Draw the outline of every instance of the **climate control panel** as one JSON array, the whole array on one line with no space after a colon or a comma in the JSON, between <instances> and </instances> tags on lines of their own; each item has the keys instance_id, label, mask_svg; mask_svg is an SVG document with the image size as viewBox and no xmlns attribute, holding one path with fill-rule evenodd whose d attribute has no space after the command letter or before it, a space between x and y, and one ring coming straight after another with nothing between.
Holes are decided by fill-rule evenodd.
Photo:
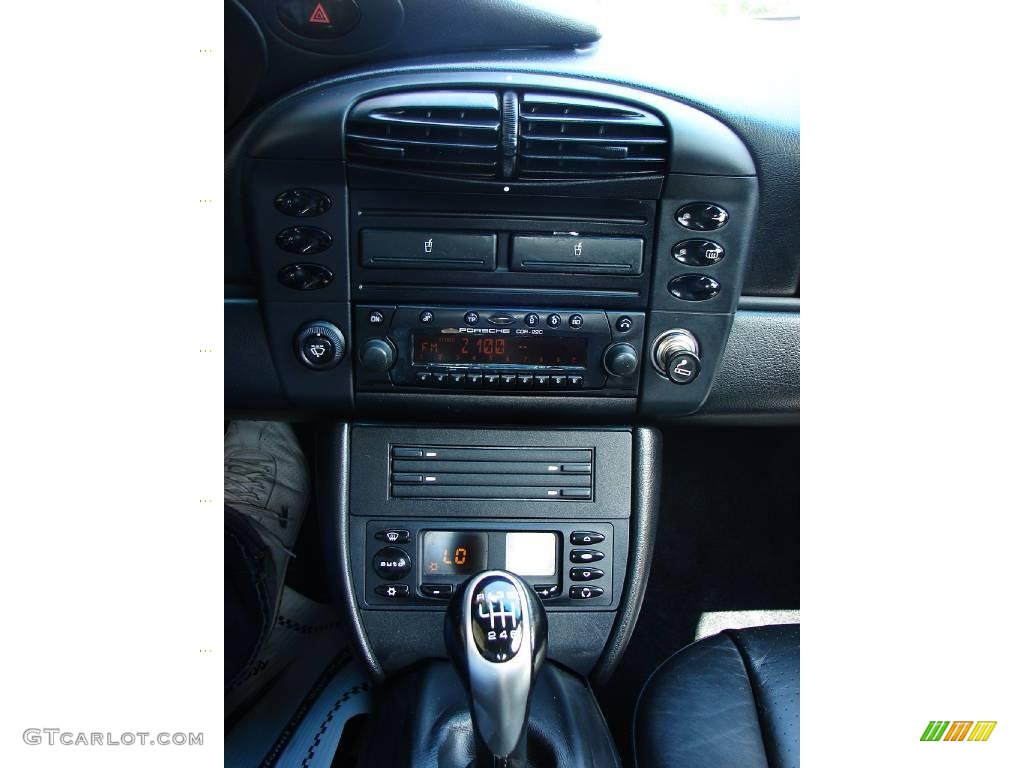
<instances>
[{"instance_id":1,"label":"climate control panel","mask_svg":"<svg viewBox=\"0 0 1024 768\"><path fill-rule=\"evenodd\" d=\"M481 571L491 569L508 570L522 577L536 592L547 607L597 607L606 609L618 601L614 591L614 526L606 521L538 521L525 523L457 520L367 521L365 535L367 558L365 565L363 601L372 607L442 607L463 580Z\"/></svg>"}]
</instances>

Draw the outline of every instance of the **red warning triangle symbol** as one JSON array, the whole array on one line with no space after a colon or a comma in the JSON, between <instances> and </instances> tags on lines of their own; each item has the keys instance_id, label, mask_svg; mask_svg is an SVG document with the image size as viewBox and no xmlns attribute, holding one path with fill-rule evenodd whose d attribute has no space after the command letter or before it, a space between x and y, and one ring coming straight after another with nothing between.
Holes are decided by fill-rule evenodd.
<instances>
[{"instance_id":1,"label":"red warning triangle symbol","mask_svg":"<svg viewBox=\"0 0 1024 768\"><path fill-rule=\"evenodd\" d=\"M318 2L309 19L309 23L315 23L330 24L332 23L323 6L321 3Z\"/></svg>"}]
</instances>

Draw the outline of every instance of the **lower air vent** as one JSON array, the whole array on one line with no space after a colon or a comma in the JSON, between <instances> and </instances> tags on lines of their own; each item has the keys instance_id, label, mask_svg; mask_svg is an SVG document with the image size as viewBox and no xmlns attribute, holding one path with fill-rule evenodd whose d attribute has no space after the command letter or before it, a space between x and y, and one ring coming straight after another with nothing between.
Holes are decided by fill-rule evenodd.
<instances>
[{"instance_id":1,"label":"lower air vent","mask_svg":"<svg viewBox=\"0 0 1024 768\"><path fill-rule=\"evenodd\" d=\"M476 447L396 445L391 448L390 486L392 498L445 499L530 499L560 501L590 501L593 497L593 448L564 449L542 448L480 448Z\"/></svg>"},{"instance_id":2,"label":"lower air vent","mask_svg":"<svg viewBox=\"0 0 1024 768\"><path fill-rule=\"evenodd\" d=\"M525 93L520 100L520 137L518 177L525 180L613 178L665 174L668 148L668 131L662 120L652 113L629 105L589 98L560 94Z\"/></svg>"},{"instance_id":3,"label":"lower air vent","mask_svg":"<svg viewBox=\"0 0 1024 768\"><path fill-rule=\"evenodd\" d=\"M462 91L420 91L375 97L362 101L353 108L346 125L346 152L349 162L381 168L434 175L493 179L499 176L501 111L497 94L492 92Z\"/></svg>"}]
</instances>

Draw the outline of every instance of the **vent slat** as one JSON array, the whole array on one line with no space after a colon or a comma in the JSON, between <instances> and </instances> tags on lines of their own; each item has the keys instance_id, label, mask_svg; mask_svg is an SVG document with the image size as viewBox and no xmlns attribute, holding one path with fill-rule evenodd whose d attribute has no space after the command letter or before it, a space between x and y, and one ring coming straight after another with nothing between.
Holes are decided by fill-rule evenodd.
<instances>
[{"instance_id":1,"label":"vent slat","mask_svg":"<svg viewBox=\"0 0 1024 768\"><path fill-rule=\"evenodd\" d=\"M596 123L611 125L637 125L657 127L661 125L659 121L652 116L647 117L619 116L586 116L567 114L563 115L551 114L534 114L523 112L520 116L521 121L541 123L548 122L572 124L577 123L589 124Z\"/></svg>"},{"instance_id":2,"label":"vent slat","mask_svg":"<svg viewBox=\"0 0 1024 768\"><path fill-rule=\"evenodd\" d=\"M353 162L387 169L434 175L496 179L499 167L500 111L497 95L492 92L470 91L414 91L374 97L357 104L349 115L346 125L346 153Z\"/></svg>"},{"instance_id":3,"label":"vent slat","mask_svg":"<svg viewBox=\"0 0 1024 768\"><path fill-rule=\"evenodd\" d=\"M525 160L534 160L543 162L552 161L565 161L600 164L604 165L612 162L617 163L663 163L663 159L656 157L632 157L612 158L591 156L536 154L524 153L519 156Z\"/></svg>"},{"instance_id":4,"label":"vent slat","mask_svg":"<svg viewBox=\"0 0 1024 768\"><path fill-rule=\"evenodd\" d=\"M419 146L449 148L462 148L476 150L493 148L494 144L457 142L445 140L413 139L397 137L377 136L349 131L347 138L371 143L390 144L405 146Z\"/></svg>"},{"instance_id":5,"label":"vent slat","mask_svg":"<svg viewBox=\"0 0 1024 768\"><path fill-rule=\"evenodd\" d=\"M453 118L436 119L396 114L373 113L368 115L368 119L381 124L414 125L427 125L448 128L453 128L479 131L498 132L501 123L491 120L460 120Z\"/></svg>"},{"instance_id":6,"label":"vent slat","mask_svg":"<svg viewBox=\"0 0 1024 768\"><path fill-rule=\"evenodd\" d=\"M543 142L588 143L639 145L662 145L667 143L667 139L663 137L629 137L612 135L604 136L582 136L578 137L551 135L526 135L523 140L530 142Z\"/></svg>"},{"instance_id":7,"label":"vent slat","mask_svg":"<svg viewBox=\"0 0 1024 768\"><path fill-rule=\"evenodd\" d=\"M521 148L518 176L522 179L606 178L663 175L666 171L669 136L667 128L657 115L629 105L567 94L527 93L521 99L520 130Z\"/></svg>"}]
</instances>

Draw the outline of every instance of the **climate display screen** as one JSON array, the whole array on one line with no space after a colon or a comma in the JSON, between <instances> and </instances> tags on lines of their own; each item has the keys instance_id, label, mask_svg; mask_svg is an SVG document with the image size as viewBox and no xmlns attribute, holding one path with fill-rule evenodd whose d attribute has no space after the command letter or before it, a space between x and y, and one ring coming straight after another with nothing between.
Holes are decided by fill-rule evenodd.
<instances>
[{"instance_id":1,"label":"climate display screen","mask_svg":"<svg viewBox=\"0 0 1024 768\"><path fill-rule=\"evenodd\" d=\"M448 333L441 331L415 331L413 335L413 364L507 364L531 366L561 366L582 367L587 364L587 337L559 336L525 336L467 335Z\"/></svg>"},{"instance_id":2,"label":"climate display screen","mask_svg":"<svg viewBox=\"0 0 1024 768\"><path fill-rule=\"evenodd\" d=\"M482 532L427 531L423 534L422 567L423 576L428 577L440 575L470 575L487 568L487 534Z\"/></svg>"}]
</instances>

